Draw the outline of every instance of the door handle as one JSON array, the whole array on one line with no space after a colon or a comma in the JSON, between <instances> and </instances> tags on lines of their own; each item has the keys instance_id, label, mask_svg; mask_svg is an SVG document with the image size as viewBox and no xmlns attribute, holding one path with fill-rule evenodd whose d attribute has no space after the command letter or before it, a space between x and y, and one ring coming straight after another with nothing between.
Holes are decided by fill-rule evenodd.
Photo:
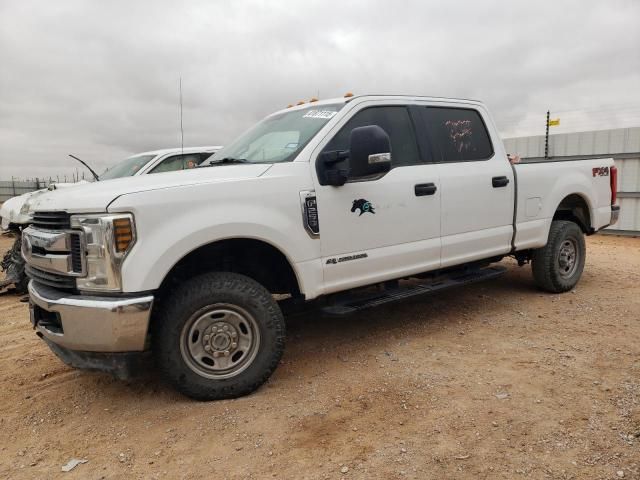
<instances>
[{"instance_id":1,"label":"door handle","mask_svg":"<svg viewBox=\"0 0 640 480\"><path fill-rule=\"evenodd\" d=\"M505 176L498 176L492 178L492 185L494 188L498 188L507 186L509 182L509 179Z\"/></svg>"},{"instance_id":2,"label":"door handle","mask_svg":"<svg viewBox=\"0 0 640 480\"><path fill-rule=\"evenodd\" d=\"M433 183L427 183L423 184L419 184L415 185L414 190L416 196L421 196L434 195L437 190L437 186Z\"/></svg>"}]
</instances>

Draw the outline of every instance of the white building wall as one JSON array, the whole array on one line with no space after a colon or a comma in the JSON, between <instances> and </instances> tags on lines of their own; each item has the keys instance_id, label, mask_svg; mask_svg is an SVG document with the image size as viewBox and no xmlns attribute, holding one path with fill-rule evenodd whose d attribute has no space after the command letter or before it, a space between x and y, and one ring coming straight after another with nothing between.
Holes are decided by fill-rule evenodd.
<instances>
[{"instance_id":1,"label":"white building wall","mask_svg":"<svg viewBox=\"0 0 640 480\"><path fill-rule=\"evenodd\" d=\"M550 135L549 140L549 155L552 157L565 156L638 153L640 157L640 127L629 128ZM545 139L544 135L504 139L506 152L518 154L522 157L527 158L544 156L544 149Z\"/></svg>"}]
</instances>

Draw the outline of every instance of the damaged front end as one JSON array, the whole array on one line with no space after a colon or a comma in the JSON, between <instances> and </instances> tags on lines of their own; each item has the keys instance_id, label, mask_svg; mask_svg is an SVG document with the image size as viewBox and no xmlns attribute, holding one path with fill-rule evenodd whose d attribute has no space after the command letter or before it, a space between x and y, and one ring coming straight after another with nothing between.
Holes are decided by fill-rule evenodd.
<instances>
[{"instance_id":1,"label":"damaged front end","mask_svg":"<svg viewBox=\"0 0 640 480\"><path fill-rule=\"evenodd\" d=\"M3 203L0 208L0 234L16 238L10 250L5 253L0 264L0 271L4 273L4 278L0 278L0 290L14 285L17 294L27 294L28 277L25 272L25 261L21 254L22 230L30 225L33 220L31 209L32 202L40 195L58 188L54 183L45 188L11 198Z\"/></svg>"},{"instance_id":2,"label":"damaged front end","mask_svg":"<svg viewBox=\"0 0 640 480\"><path fill-rule=\"evenodd\" d=\"M7 233L4 235L15 235L15 240L10 250L6 252L0 264L1 271L4 272L4 278L0 280L0 290L13 285L17 294L23 294L27 293L28 278L25 272L25 261L21 254L21 246L22 240L21 235L21 231Z\"/></svg>"}]
</instances>

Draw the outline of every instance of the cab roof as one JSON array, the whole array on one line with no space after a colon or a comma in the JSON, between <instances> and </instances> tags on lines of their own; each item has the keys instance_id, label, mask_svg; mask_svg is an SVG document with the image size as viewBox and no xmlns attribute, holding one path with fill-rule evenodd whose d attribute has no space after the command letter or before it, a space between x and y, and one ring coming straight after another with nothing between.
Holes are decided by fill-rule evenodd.
<instances>
[{"instance_id":1,"label":"cab roof","mask_svg":"<svg viewBox=\"0 0 640 480\"><path fill-rule=\"evenodd\" d=\"M199 147L185 147L183 148L179 147L173 148L161 149L150 151L143 152L135 154L134 156L149 155L154 155L156 156L169 154L192 153L203 153L214 152L219 150L223 148L222 146L203 146Z\"/></svg>"},{"instance_id":2,"label":"cab roof","mask_svg":"<svg viewBox=\"0 0 640 480\"><path fill-rule=\"evenodd\" d=\"M333 104L348 103L354 100L370 99L375 100L403 100L412 101L416 100L427 101L431 101L443 103L449 102L479 105L484 105L481 101L477 100L460 98L427 96L417 95L399 95L377 94L366 94L362 95L355 95L347 97L339 97L314 101L313 102L307 101L303 104L290 106L273 113L279 113L312 107Z\"/></svg>"}]
</instances>

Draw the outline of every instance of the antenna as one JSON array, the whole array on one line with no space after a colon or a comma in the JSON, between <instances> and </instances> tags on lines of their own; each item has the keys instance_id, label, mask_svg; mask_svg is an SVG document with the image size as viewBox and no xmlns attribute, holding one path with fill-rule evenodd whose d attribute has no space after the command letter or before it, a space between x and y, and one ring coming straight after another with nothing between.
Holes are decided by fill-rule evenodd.
<instances>
[{"instance_id":1,"label":"antenna","mask_svg":"<svg viewBox=\"0 0 640 480\"><path fill-rule=\"evenodd\" d=\"M181 155L184 155L184 142L183 119L183 113L182 90L182 79L180 75L179 80L179 102L180 120L181 142Z\"/></svg>"}]
</instances>

